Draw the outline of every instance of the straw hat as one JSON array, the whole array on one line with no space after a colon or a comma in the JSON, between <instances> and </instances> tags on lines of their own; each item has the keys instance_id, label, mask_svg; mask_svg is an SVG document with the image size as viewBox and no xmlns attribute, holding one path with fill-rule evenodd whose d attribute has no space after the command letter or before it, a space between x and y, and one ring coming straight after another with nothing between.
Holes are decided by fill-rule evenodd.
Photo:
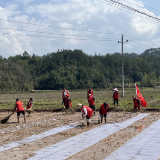
<instances>
[{"instance_id":1,"label":"straw hat","mask_svg":"<svg viewBox=\"0 0 160 160\"><path fill-rule=\"evenodd\" d=\"M88 95L91 96L91 94Z\"/></svg>"},{"instance_id":2,"label":"straw hat","mask_svg":"<svg viewBox=\"0 0 160 160\"><path fill-rule=\"evenodd\" d=\"M77 105L78 109L79 108L83 105L79 103Z\"/></svg>"},{"instance_id":3,"label":"straw hat","mask_svg":"<svg viewBox=\"0 0 160 160\"><path fill-rule=\"evenodd\" d=\"M119 90L116 88L112 90L117 91Z\"/></svg>"}]
</instances>

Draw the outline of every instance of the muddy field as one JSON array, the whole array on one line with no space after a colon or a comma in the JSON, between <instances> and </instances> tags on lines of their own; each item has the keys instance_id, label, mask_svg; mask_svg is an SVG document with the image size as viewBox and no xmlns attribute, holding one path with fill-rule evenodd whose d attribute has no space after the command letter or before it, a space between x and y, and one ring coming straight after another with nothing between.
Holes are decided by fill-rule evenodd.
<instances>
[{"instance_id":1,"label":"muddy field","mask_svg":"<svg viewBox=\"0 0 160 160\"><path fill-rule=\"evenodd\" d=\"M33 112L30 117L27 117L27 121L25 124L23 121L23 117L20 118L20 123L17 123L16 112L11 116L7 124L0 124L0 145L2 146L9 143L19 141L31 136L39 134L51 129L62 126L67 125L76 125L77 127L46 137L26 144L23 144L17 147L4 151L0 152L0 160L22 160L26 159L35 155L34 152L51 145L74 136L91 129L100 125L102 125L97 123L98 121L98 111L92 118L91 125L82 127L81 124L81 113L77 112L73 114L67 114L64 112L55 113L51 112L44 112L36 113L38 112ZM130 139L135 136L146 128L154 122L160 118L159 112L151 112L150 115L138 121L126 128L108 137L96 144L73 156L68 159L73 160L83 160L81 159L90 160L100 160L104 158L126 142ZM140 113L122 112L110 112L107 119L107 123L113 123L125 121L125 120L135 116ZM0 113L0 117L7 115L11 113Z\"/></svg>"}]
</instances>

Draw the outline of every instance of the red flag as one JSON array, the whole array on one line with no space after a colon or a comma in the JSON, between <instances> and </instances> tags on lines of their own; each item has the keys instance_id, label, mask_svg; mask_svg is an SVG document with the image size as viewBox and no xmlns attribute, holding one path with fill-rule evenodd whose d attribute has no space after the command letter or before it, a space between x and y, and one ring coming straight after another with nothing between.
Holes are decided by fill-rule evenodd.
<instances>
[{"instance_id":1,"label":"red flag","mask_svg":"<svg viewBox=\"0 0 160 160\"><path fill-rule=\"evenodd\" d=\"M135 83L136 90L136 94L139 99L141 104L143 107L147 107L147 103L143 97L136 84Z\"/></svg>"}]
</instances>

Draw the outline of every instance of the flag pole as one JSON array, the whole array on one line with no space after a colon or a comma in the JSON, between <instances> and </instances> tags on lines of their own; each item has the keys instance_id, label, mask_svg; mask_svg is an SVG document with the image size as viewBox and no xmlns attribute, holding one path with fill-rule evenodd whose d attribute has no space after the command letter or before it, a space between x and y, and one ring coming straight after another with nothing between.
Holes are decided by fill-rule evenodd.
<instances>
[{"instance_id":1,"label":"flag pole","mask_svg":"<svg viewBox=\"0 0 160 160\"><path fill-rule=\"evenodd\" d=\"M136 95L137 97L137 94L136 83L135 84Z\"/></svg>"}]
</instances>

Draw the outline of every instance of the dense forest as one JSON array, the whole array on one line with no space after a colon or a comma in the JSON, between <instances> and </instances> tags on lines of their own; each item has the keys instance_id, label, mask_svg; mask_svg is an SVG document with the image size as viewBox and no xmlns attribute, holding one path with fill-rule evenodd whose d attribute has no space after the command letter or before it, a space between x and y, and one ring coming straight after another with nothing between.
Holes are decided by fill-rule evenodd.
<instances>
[{"instance_id":1,"label":"dense forest","mask_svg":"<svg viewBox=\"0 0 160 160\"><path fill-rule=\"evenodd\" d=\"M90 86L93 88L106 88L121 87L122 72L121 53L108 54L104 55L97 54L93 55L89 55L85 54L82 50L59 50L59 51L40 56L34 55L36 54L30 55L26 50L22 55L18 55L7 58L0 57L0 92L17 91L28 91L33 89L44 90L56 90L61 89L65 87L69 89L85 89ZM136 81L140 86L155 87L156 85L160 85L160 48L152 48L147 50L143 53L139 55L135 53L124 53L124 73L125 87L132 87Z\"/></svg>"}]
</instances>

